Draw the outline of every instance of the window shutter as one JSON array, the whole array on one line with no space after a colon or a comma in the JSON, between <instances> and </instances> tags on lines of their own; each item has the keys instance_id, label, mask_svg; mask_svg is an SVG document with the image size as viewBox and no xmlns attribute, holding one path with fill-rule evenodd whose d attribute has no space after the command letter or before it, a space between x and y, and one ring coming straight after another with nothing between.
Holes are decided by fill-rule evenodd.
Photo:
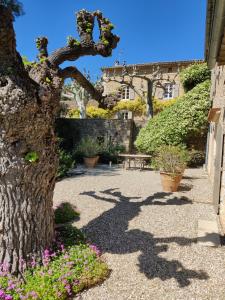
<instances>
[{"instance_id":1,"label":"window shutter","mask_svg":"<svg viewBox=\"0 0 225 300\"><path fill-rule=\"evenodd\" d=\"M179 85L177 84L175 84L173 88L173 98L175 98L179 96Z\"/></svg>"},{"instance_id":2,"label":"window shutter","mask_svg":"<svg viewBox=\"0 0 225 300\"><path fill-rule=\"evenodd\" d=\"M129 88L129 99L132 100L135 98L135 93L133 89L131 88Z\"/></svg>"},{"instance_id":3,"label":"window shutter","mask_svg":"<svg viewBox=\"0 0 225 300\"><path fill-rule=\"evenodd\" d=\"M158 92L157 97L159 99L163 99L164 97L164 91L161 87Z\"/></svg>"}]
</instances>

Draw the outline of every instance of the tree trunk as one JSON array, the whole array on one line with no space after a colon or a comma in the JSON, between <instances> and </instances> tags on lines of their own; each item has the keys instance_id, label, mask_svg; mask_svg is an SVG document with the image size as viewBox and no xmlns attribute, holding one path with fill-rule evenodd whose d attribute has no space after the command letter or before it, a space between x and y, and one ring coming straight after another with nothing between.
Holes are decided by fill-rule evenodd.
<instances>
[{"instance_id":1,"label":"tree trunk","mask_svg":"<svg viewBox=\"0 0 225 300\"><path fill-rule=\"evenodd\" d=\"M153 109L152 94L152 88L153 84L151 80L148 80L147 83L147 103L146 114L148 119L153 118Z\"/></svg>"},{"instance_id":2,"label":"tree trunk","mask_svg":"<svg viewBox=\"0 0 225 300\"><path fill-rule=\"evenodd\" d=\"M24 74L21 74L22 66L15 66L12 74L8 75L1 74L0 78L5 84L0 87L0 120L1 124L0 133L0 250L0 262L9 264L10 270L15 273L22 271L23 267L20 263L21 259L26 261L30 259L26 256L34 255L40 257L43 250L51 246L54 238L54 224L52 204L53 193L58 162L57 156L56 141L54 130L54 123L59 103L59 98L62 81L54 74L54 80L51 84L44 82L46 71L50 72L45 64L39 64L30 75L34 78L38 74L37 78L40 80L40 74L43 74L43 83L38 85L30 79L27 73L23 70Z\"/></svg>"},{"instance_id":3,"label":"tree trunk","mask_svg":"<svg viewBox=\"0 0 225 300\"><path fill-rule=\"evenodd\" d=\"M58 163L54 130L54 123L59 101L60 90L62 85L62 79L58 78L56 71L49 69L46 63L40 64L31 70L30 75L25 71L20 57L16 51L14 35L12 24L13 19L8 10L0 6L0 37L1 41L0 48L0 139L0 263L8 264L9 270L13 273L18 273L22 271L26 262L30 260L33 255L40 258L43 250L51 246L54 238L54 222L52 204L53 193L55 182L55 176Z\"/></svg>"},{"instance_id":4,"label":"tree trunk","mask_svg":"<svg viewBox=\"0 0 225 300\"><path fill-rule=\"evenodd\" d=\"M87 82L76 68L70 67L61 70L57 64L47 57L47 38L39 38L38 43L45 42L46 50L42 62L29 67L29 73L24 68L22 60L16 49L15 35L13 27L13 20L12 11L4 5L0 5L0 263L7 264L11 273L17 274L21 272L32 257L41 258L44 250L52 245L54 237L53 193L58 164L56 139L54 131L55 119L59 110L59 102L64 79L68 77L68 72L76 77L78 81L87 86ZM75 47L67 47L66 57L70 60L87 54L95 55L99 54L105 56L110 55L120 39L109 31L109 44L98 51L99 45L92 42L87 49L85 42ZM82 15L86 24L90 14L82 10ZM60 51L56 52L61 56L58 60L63 61L64 51L62 57ZM95 94L93 87L89 84L89 88ZM98 12L98 18L103 17ZM57 59L57 54L52 57ZM42 50L39 44L38 49Z\"/></svg>"}]
</instances>

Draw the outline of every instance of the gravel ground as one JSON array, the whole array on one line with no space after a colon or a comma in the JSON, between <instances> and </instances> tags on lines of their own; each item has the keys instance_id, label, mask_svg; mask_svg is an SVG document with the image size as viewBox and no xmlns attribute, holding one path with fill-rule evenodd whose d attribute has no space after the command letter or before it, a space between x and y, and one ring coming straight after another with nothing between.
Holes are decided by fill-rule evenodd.
<instances>
[{"instance_id":1,"label":"gravel ground","mask_svg":"<svg viewBox=\"0 0 225 300\"><path fill-rule=\"evenodd\" d=\"M184 188L178 193L171 194L162 192L159 175L152 171L126 171L115 168L98 167L98 169L89 171L83 175L75 176L64 180L57 183L55 191L55 205L64 201L68 201L76 205L81 213L80 220L74 224L85 231L89 238L102 249L104 258L112 271L110 277L102 284L82 293L79 299L86 300L92 300L158 299L162 300L167 299L204 300L214 299L225 300L225 247L214 248L201 246L196 243L197 223L199 219L210 220L216 220L212 204L199 202L209 202L206 187L209 183L201 170L186 170L185 186L190 188ZM201 197L196 198L194 190Z\"/></svg>"}]
</instances>

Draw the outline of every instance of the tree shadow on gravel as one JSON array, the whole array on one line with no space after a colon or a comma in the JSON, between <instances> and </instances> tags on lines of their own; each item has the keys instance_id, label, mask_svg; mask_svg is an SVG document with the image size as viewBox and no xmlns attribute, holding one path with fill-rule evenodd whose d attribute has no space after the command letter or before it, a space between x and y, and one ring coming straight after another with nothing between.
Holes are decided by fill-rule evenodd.
<instances>
[{"instance_id":1,"label":"tree shadow on gravel","mask_svg":"<svg viewBox=\"0 0 225 300\"><path fill-rule=\"evenodd\" d=\"M127 197L123 195L116 189L109 189L101 192L102 196L97 195L95 191L84 192L80 195L86 195L98 200L108 202L115 205L114 207L103 213L98 217L90 222L82 229L93 242L104 252L115 254L127 254L140 251L141 253L138 259L140 272L145 274L148 279L159 278L164 281L173 278L176 280L180 287L184 287L189 285L192 279L204 280L208 279L208 275L203 271L190 270L185 268L179 260L168 260L158 255L168 250L168 243L176 243L182 246L190 245L196 243L196 239L191 239L180 237L156 238L150 233L137 229L129 230L128 227L129 222L140 213L143 206L150 205L156 205L160 206L167 205L186 205L193 202L186 198L181 199L177 197L166 199L171 193L158 192L142 201L134 201L140 199L140 197Z\"/></svg>"}]
</instances>

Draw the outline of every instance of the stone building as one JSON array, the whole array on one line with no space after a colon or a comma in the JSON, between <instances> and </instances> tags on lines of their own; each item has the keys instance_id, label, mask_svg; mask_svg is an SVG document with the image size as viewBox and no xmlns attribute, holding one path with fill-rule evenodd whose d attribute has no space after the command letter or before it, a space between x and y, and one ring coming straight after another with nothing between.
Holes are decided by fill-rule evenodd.
<instances>
[{"instance_id":1,"label":"stone building","mask_svg":"<svg viewBox=\"0 0 225 300\"><path fill-rule=\"evenodd\" d=\"M103 76L104 92L106 95L119 92L119 98L122 100L133 100L139 98L145 99L146 103L149 92L154 97L162 101L172 99L182 95L184 92L179 76L180 71L196 61L191 60L189 61L161 62L129 65L119 65L118 63L112 67L106 67L102 68ZM130 117L128 113L124 111L124 118Z\"/></svg>"},{"instance_id":2,"label":"stone building","mask_svg":"<svg viewBox=\"0 0 225 300\"><path fill-rule=\"evenodd\" d=\"M215 209L219 216L224 231L225 233L225 153L224 149L225 119L224 111L225 105L225 29L225 0L208 0L207 10L206 29L205 58L211 71L211 77L212 83L211 87L212 109L210 110L208 119L210 124L209 128L206 164L207 170L213 186L213 200Z\"/></svg>"}]
</instances>

